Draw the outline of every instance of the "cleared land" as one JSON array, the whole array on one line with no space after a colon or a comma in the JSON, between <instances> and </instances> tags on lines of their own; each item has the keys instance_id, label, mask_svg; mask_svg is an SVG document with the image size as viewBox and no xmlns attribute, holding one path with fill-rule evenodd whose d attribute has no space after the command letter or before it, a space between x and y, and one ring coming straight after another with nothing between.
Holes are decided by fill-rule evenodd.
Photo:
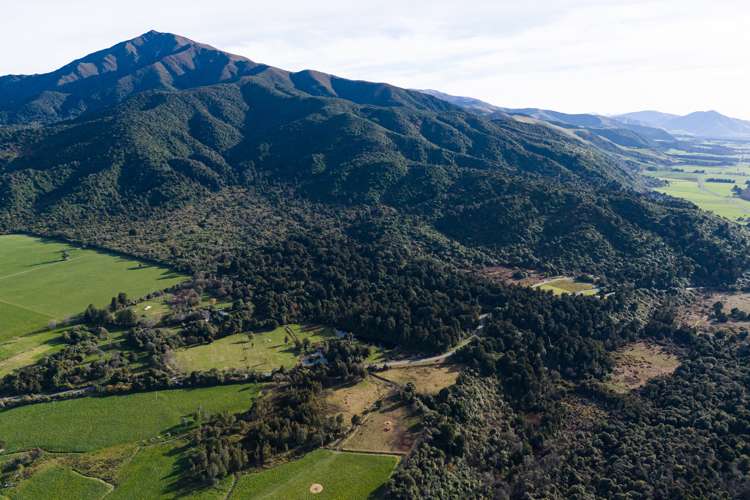
<instances>
[{"instance_id":1,"label":"cleared land","mask_svg":"<svg viewBox=\"0 0 750 500\"><path fill-rule=\"evenodd\" d=\"M144 264L138 261L120 256L79 248L66 244L23 235L5 235L0 238L0 342L24 334L44 328L52 321L59 321L81 312L91 303L101 307L107 305L111 297L123 291L132 297L140 297L156 290L167 288L186 278L163 268ZM63 252L67 252L69 259L63 260Z\"/></svg>"},{"instance_id":2,"label":"cleared land","mask_svg":"<svg viewBox=\"0 0 750 500\"><path fill-rule=\"evenodd\" d=\"M292 500L305 499L352 500L367 499L387 481L398 462L398 457L383 455L371 455L320 450L315 450L301 459L260 472L242 476L238 481L230 498L235 499L273 500L278 499ZM311 493L311 487L317 484L323 487L321 493Z\"/></svg>"},{"instance_id":3,"label":"cleared land","mask_svg":"<svg viewBox=\"0 0 750 500\"><path fill-rule=\"evenodd\" d=\"M16 337L0 342L0 377L5 375L18 368L32 364L45 356L53 353L63 348L65 344L61 341L60 336L65 329L46 330L36 333Z\"/></svg>"},{"instance_id":4,"label":"cleared land","mask_svg":"<svg viewBox=\"0 0 750 500\"><path fill-rule=\"evenodd\" d=\"M166 301L168 297L160 297L158 298L141 302L132 307L138 318L148 320L157 321L169 312L170 308Z\"/></svg>"},{"instance_id":5,"label":"cleared land","mask_svg":"<svg viewBox=\"0 0 750 500\"><path fill-rule=\"evenodd\" d=\"M593 295L597 293L597 288L591 283L577 281L571 278L560 278L541 283L533 287L538 289L551 291L556 295L568 294L581 295Z\"/></svg>"},{"instance_id":6,"label":"cleared land","mask_svg":"<svg viewBox=\"0 0 750 500\"><path fill-rule=\"evenodd\" d=\"M615 355L616 365L608 382L609 387L616 392L625 393L638 388L642 386L655 377L672 374L679 366L680 362L678 357L666 351L663 347L643 342L636 342L618 351Z\"/></svg>"},{"instance_id":7,"label":"cleared land","mask_svg":"<svg viewBox=\"0 0 750 500\"><path fill-rule=\"evenodd\" d=\"M82 476L69 468L51 464L43 466L34 473L32 477L21 482L17 487L5 492L8 498L22 500L28 499L33 500L45 499L64 500L91 500L103 498L111 490L111 486L99 480Z\"/></svg>"},{"instance_id":8,"label":"cleared land","mask_svg":"<svg viewBox=\"0 0 750 500\"><path fill-rule=\"evenodd\" d=\"M208 344L181 350L175 352L175 364L182 372L205 371L215 368L220 369L237 368L250 369L258 371L270 371L281 366L289 368L297 364L302 354L295 347L293 337L297 337L301 343L306 337L313 345L333 336L331 329L319 327L309 327L293 324L288 326L294 334L288 334L285 325L272 331L249 335L245 333L229 336Z\"/></svg>"},{"instance_id":9,"label":"cleared land","mask_svg":"<svg viewBox=\"0 0 750 500\"><path fill-rule=\"evenodd\" d=\"M38 447L50 451L83 452L151 438L180 425L182 416L187 416L201 408L209 414L225 411L236 412L249 408L251 399L259 394L259 386L255 384L243 384L194 389L180 389L131 394L122 396L92 397L24 406L0 412L0 440L4 441L8 452Z\"/></svg>"},{"instance_id":10,"label":"cleared land","mask_svg":"<svg viewBox=\"0 0 750 500\"><path fill-rule=\"evenodd\" d=\"M479 274L499 282L516 284L523 286L533 286L541 282L545 281L546 277L543 273L534 270L501 266L495 266L482 269Z\"/></svg>"},{"instance_id":11,"label":"cleared land","mask_svg":"<svg viewBox=\"0 0 750 500\"><path fill-rule=\"evenodd\" d=\"M178 441L177 446L173 443L151 446L142 448L119 470L115 480L115 490L106 498L111 499L121 499L154 498L171 499L178 498L189 499L222 500L226 498L230 491L233 480L231 476L224 479L217 486L200 490L193 489L191 485L186 485L181 474L181 466L180 461L186 459L184 451L181 447L185 444Z\"/></svg>"},{"instance_id":12,"label":"cleared land","mask_svg":"<svg viewBox=\"0 0 750 500\"><path fill-rule=\"evenodd\" d=\"M750 179L750 166L746 165L726 167L691 166L681 167L682 172L670 170L662 170L646 173L669 183L668 185L654 189L656 191L693 202L701 208L732 220L750 217L750 202L733 195L732 187L736 185L741 188L745 188L745 182ZM713 178L725 178L734 180L735 184L710 182L706 179Z\"/></svg>"},{"instance_id":13,"label":"cleared land","mask_svg":"<svg viewBox=\"0 0 750 500\"><path fill-rule=\"evenodd\" d=\"M326 401L330 414L343 414L345 424L349 424L353 415L361 415L367 410L377 401L385 398L392 393L393 389L388 384L373 377L369 377L357 384L341 387L334 390L329 390L326 396Z\"/></svg>"},{"instance_id":14,"label":"cleared land","mask_svg":"<svg viewBox=\"0 0 750 500\"><path fill-rule=\"evenodd\" d=\"M728 316L733 308L750 313L750 293L744 292L723 292L705 291L703 292L696 292L696 296L692 303L682 309L681 321L686 325L708 331L719 329L736 331L750 327L750 321L738 321L731 319L724 323L718 323L713 316L713 305L718 302L724 303L724 311Z\"/></svg>"},{"instance_id":15,"label":"cleared land","mask_svg":"<svg viewBox=\"0 0 750 500\"><path fill-rule=\"evenodd\" d=\"M454 385L460 373L460 366L456 365L440 365L436 366L422 366L402 368L395 368L377 374L402 386L410 382L414 384L418 393L431 394L436 394L442 389Z\"/></svg>"},{"instance_id":16,"label":"cleared land","mask_svg":"<svg viewBox=\"0 0 750 500\"><path fill-rule=\"evenodd\" d=\"M405 454L410 450L416 438L419 425L419 419L411 415L408 407L392 398L386 401L381 409L368 413L365 417L363 423L354 430L352 434L341 443L341 449L352 451Z\"/></svg>"}]
</instances>

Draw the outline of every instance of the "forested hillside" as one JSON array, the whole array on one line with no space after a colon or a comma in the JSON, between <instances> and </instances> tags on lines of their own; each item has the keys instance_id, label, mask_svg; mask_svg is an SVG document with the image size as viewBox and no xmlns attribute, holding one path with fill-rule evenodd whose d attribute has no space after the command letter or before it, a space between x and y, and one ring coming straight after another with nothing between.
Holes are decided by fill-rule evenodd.
<instances>
[{"instance_id":1,"label":"forested hillside","mask_svg":"<svg viewBox=\"0 0 750 500\"><path fill-rule=\"evenodd\" d=\"M232 187L250 187L266 204L269 185L285 191L284 199L303 200L343 210L365 206L391 207L418 227L430 228L495 262L559 271L584 271L650 286L668 286L679 281L707 284L731 283L745 270L747 241L743 233L687 204L654 199L638 192L639 181L600 153L549 128L505 119L491 120L471 114L431 96L386 85L351 81L313 72L289 73L267 66L254 64L178 37L150 33L131 42L160 62L195 52L191 70L170 83L150 84L144 92L117 93L119 104L94 112L78 107L79 118L40 127L19 126L2 129L0 201L4 229L73 234L96 219L114 217L131 225L148 226L158 210L176 210ZM142 71L123 64L110 73L80 75L67 86L105 85ZM97 53L77 65L78 69L110 57ZM51 77L37 76L27 88L41 88ZM216 63L223 56L226 69L217 73ZM121 45L109 50L119 55ZM93 234L90 242L103 242Z\"/></svg>"}]
</instances>

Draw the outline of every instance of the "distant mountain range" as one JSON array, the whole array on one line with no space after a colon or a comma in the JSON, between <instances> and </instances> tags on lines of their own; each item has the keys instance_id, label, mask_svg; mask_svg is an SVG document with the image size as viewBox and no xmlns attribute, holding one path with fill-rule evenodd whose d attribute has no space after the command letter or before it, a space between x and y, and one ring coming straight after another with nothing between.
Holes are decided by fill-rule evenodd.
<instances>
[{"instance_id":1,"label":"distant mountain range","mask_svg":"<svg viewBox=\"0 0 750 500\"><path fill-rule=\"evenodd\" d=\"M661 128L628 121L624 122L605 116L594 114L570 114L538 108L508 108L496 106L474 98L450 95L434 90L429 89L422 91L468 110L491 117L514 115L522 115L548 122L598 131L617 144L630 147L653 147L652 140L673 142L675 138Z\"/></svg>"},{"instance_id":2,"label":"distant mountain range","mask_svg":"<svg viewBox=\"0 0 750 500\"><path fill-rule=\"evenodd\" d=\"M715 111L703 111L695 112L682 116L654 111L643 111L614 116L615 119L625 123L661 128L675 134L685 134L708 138L727 139L750 139L750 121L728 117Z\"/></svg>"},{"instance_id":3,"label":"distant mountain range","mask_svg":"<svg viewBox=\"0 0 750 500\"><path fill-rule=\"evenodd\" d=\"M485 115L501 113L512 115L525 115L544 121L594 129L623 129L632 131L647 139L665 141L674 141L672 134L689 135L705 138L750 140L750 122L725 116L715 111L701 111L682 116L654 111L645 111L623 114L610 117L596 114L570 114L538 108L508 108L496 106L474 98L450 95L436 90L427 89L421 91L471 111ZM637 146L631 139L629 146Z\"/></svg>"}]
</instances>

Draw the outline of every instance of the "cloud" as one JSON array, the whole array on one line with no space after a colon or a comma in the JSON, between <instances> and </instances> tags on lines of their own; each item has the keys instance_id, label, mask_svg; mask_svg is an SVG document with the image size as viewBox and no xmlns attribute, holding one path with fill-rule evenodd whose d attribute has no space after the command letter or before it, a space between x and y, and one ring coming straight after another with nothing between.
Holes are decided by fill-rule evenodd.
<instances>
[{"instance_id":1,"label":"cloud","mask_svg":"<svg viewBox=\"0 0 750 500\"><path fill-rule=\"evenodd\" d=\"M475 96L502 106L540 106L572 112L615 112L651 108L680 113L714 108L728 114L750 118L750 103L743 97L750 70L743 62L750 35L745 26L750 7L745 1L669 0L560 0L517 2L437 0L433 1L309 2L278 0L274 2L223 1L189 4L183 1L132 1L113 9L110 4L85 0L42 1L14 2L4 7L8 26L0 34L0 44L16 49L0 61L0 73L47 71L83 54L151 29L175 32L266 63L293 70L312 68L351 78L384 81L411 88L435 88L454 94Z\"/></svg>"}]
</instances>

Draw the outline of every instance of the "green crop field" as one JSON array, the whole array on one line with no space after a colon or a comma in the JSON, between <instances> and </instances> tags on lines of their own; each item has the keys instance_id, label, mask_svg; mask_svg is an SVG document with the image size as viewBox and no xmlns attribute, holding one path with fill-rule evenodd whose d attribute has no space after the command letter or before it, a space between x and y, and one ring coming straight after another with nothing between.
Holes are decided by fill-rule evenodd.
<instances>
[{"instance_id":1,"label":"green crop field","mask_svg":"<svg viewBox=\"0 0 750 500\"><path fill-rule=\"evenodd\" d=\"M348 500L367 499L388 480L398 462L397 456L363 454L340 452L319 449L308 454L301 459L257 473L248 474L239 478L230 498L238 500L242 499L267 500L283 499L288 500L308 499L331 500ZM314 483L322 486L322 492L315 494L311 493L310 488Z\"/></svg>"},{"instance_id":2,"label":"green crop field","mask_svg":"<svg viewBox=\"0 0 750 500\"><path fill-rule=\"evenodd\" d=\"M288 338L288 343L283 342L286 337L290 337L283 326L272 331L254 334L251 339L245 334L238 334L226 337L206 345L180 350L175 353L175 362L178 368L184 372L205 371L212 369L247 368L258 371L270 371L281 366L288 368L293 366L298 362L300 355L296 350L292 339ZM294 324L289 326L300 341L307 337L314 344L332 336L330 329L315 327L305 327Z\"/></svg>"},{"instance_id":3,"label":"green crop field","mask_svg":"<svg viewBox=\"0 0 750 500\"><path fill-rule=\"evenodd\" d=\"M750 180L750 166L742 165L730 167L715 167L693 166L680 167L684 172L678 172L667 170L647 173L669 183L665 186L655 188L656 191L693 202L701 208L732 220L750 217L750 202L733 195L732 190L733 186L745 187L745 182ZM710 177L731 179L735 181L735 184L725 183L706 182Z\"/></svg>"},{"instance_id":4,"label":"green crop field","mask_svg":"<svg viewBox=\"0 0 750 500\"><path fill-rule=\"evenodd\" d=\"M185 459L184 453L180 448L186 443L178 442L145 447L141 449L118 471L115 490L106 498L114 500L124 499L155 498L171 499L176 498L195 500L222 500L227 497L233 481L231 476L226 478L213 487L197 491L193 488L186 489L180 473L181 469L180 461Z\"/></svg>"},{"instance_id":5,"label":"green crop field","mask_svg":"<svg viewBox=\"0 0 750 500\"><path fill-rule=\"evenodd\" d=\"M259 394L259 386L255 384L245 384L193 389L179 389L132 394L120 396L92 397L24 406L0 412L0 440L5 442L8 452L37 447L52 451L88 451L118 444L137 441L153 437L179 425L182 417L190 414L201 408L209 414L225 411L236 412L249 408L251 400Z\"/></svg>"},{"instance_id":6,"label":"green crop field","mask_svg":"<svg viewBox=\"0 0 750 500\"><path fill-rule=\"evenodd\" d=\"M23 481L14 488L4 493L13 500L37 500L41 499L68 500L93 500L103 498L111 490L111 486L102 481L82 476L66 467L50 464L35 472L31 478Z\"/></svg>"},{"instance_id":7,"label":"green crop field","mask_svg":"<svg viewBox=\"0 0 750 500\"><path fill-rule=\"evenodd\" d=\"M36 333L16 337L0 342L0 377L5 375L16 369L33 363L45 356L53 353L63 348L65 344L61 341L60 336L64 329L57 329L53 330L46 330Z\"/></svg>"},{"instance_id":8,"label":"green crop field","mask_svg":"<svg viewBox=\"0 0 750 500\"><path fill-rule=\"evenodd\" d=\"M132 297L141 297L153 291L168 288L186 278L160 267L143 264L139 261L115 255L74 247L67 244L23 235L5 235L0 238L0 341L31 332L45 327L52 321L60 321L83 311L89 303L104 307L117 292L125 292ZM63 262L62 251L68 252L69 259Z\"/></svg>"}]
</instances>

